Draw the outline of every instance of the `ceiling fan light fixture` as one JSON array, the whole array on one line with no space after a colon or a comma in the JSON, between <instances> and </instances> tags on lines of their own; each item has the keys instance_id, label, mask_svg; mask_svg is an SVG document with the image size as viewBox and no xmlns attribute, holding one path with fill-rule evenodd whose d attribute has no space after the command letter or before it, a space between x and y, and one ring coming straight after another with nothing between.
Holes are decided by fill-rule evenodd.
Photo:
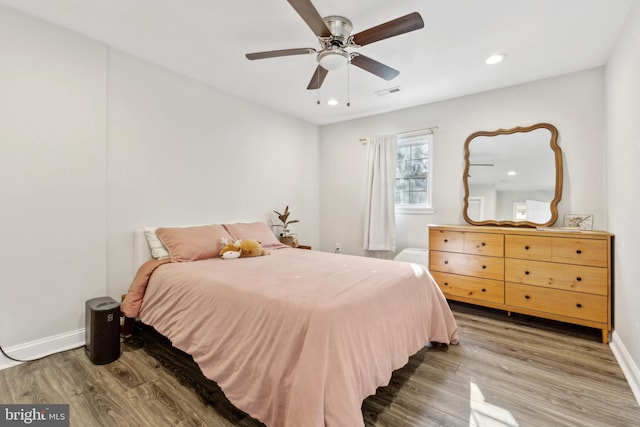
<instances>
[{"instance_id":1,"label":"ceiling fan light fixture","mask_svg":"<svg viewBox=\"0 0 640 427\"><path fill-rule=\"evenodd\" d=\"M329 71L337 70L345 66L349 62L350 54L339 48L335 47L330 50L326 50L319 53L317 59L320 66Z\"/></svg>"}]
</instances>

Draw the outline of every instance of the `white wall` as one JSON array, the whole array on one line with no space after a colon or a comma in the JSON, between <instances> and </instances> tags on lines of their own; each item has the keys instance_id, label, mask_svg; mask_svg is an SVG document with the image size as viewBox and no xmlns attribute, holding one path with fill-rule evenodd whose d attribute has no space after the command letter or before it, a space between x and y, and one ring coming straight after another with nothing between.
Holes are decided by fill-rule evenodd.
<instances>
[{"instance_id":1,"label":"white wall","mask_svg":"<svg viewBox=\"0 0 640 427\"><path fill-rule=\"evenodd\" d=\"M88 298L107 295L117 298L126 291L134 274L132 257L133 229L147 225L173 225L274 219L273 210L281 210L289 203L293 218L302 221L292 227L302 242L317 247L319 241L318 212L318 127L170 72L82 36L0 6L0 182L2 241L0 248L0 270L3 276L0 292L0 344L19 357L33 357L40 353L60 349L61 336L72 335L77 346L83 344L84 304ZM1 356L0 368L9 364Z\"/></svg>"},{"instance_id":2,"label":"white wall","mask_svg":"<svg viewBox=\"0 0 640 427\"><path fill-rule=\"evenodd\" d=\"M0 294L0 344L5 347L84 328L84 303L87 299L104 294L106 290L106 114L106 46L62 29L47 25L0 6L0 226L3 230L0 248L0 270L2 275Z\"/></svg>"},{"instance_id":3,"label":"white wall","mask_svg":"<svg viewBox=\"0 0 640 427\"><path fill-rule=\"evenodd\" d=\"M281 211L289 204L292 218L302 221L292 226L302 243L318 246L318 127L224 93L209 86L183 77L116 50L109 49L108 146L109 294L118 295L126 290L134 273L132 253L133 229L144 226L213 223L242 220L249 221L274 219L273 210Z\"/></svg>"},{"instance_id":4,"label":"white wall","mask_svg":"<svg viewBox=\"0 0 640 427\"><path fill-rule=\"evenodd\" d=\"M594 229L603 229L605 225L604 180L604 116L604 70L597 68L554 78L420 106L375 116L321 127L320 205L321 249L332 250L336 242L342 243L343 253L362 254L364 200L362 193L365 171L364 154L366 149L358 140L363 137L400 132L435 126L433 196L435 214L397 215L397 251L407 247L427 247L427 224L463 224L462 203L463 143L470 134L477 131L530 125L541 122L549 122L557 127L564 160L564 179L562 199L558 207L560 224L565 213L590 213L595 215Z\"/></svg>"},{"instance_id":5,"label":"white wall","mask_svg":"<svg viewBox=\"0 0 640 427\"><path fill-rule=\"evenodd\" d=\"M626 372L638 400L640 401L640 321L640 284L638 278L638 259L640 259L640 229L636 216L640 209L640 3L636 1L633 5L624 28L621 33L606 68L607 148L607 190L608 230L615 234L615 331L614 342L619 344L617 351L619 359L627 357Z\"/></svg>"}]
</instances>

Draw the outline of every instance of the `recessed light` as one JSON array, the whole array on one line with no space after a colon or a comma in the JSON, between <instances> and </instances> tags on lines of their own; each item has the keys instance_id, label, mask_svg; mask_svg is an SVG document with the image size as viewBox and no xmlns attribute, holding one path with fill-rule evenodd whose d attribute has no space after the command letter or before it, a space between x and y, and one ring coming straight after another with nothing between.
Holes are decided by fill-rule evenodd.
<instances>
[{"instance_id":1,"label":"recessed light","mask_svg":"<svg viewBox=\"0 0 640 427\"><path fill-rule=\"evenodd\" d=\"M509 176L513 176L517 175L517 172L512 170L513 171L509 171L508 174Z\"/></svg>"},{"instance_id":2,"label":"recessed light","mask_svg":"<svg viewBox=\"0 0 640 427\"><path fill-rule=\"evenodd\" d=\"M503 53L499 53L489 56L485 61L485 63L490 65L497 64L501 62L506 59L507 55Z\"/></svg>"},{"instance_id":3,"label":"recessed light","mask_svg":"<svg viewBox=\"0 0 640 427\"><path fill-rule=\"evenodd\" d=\"M333 106L338 105L338 101L335 99L330 99L327 101L328 105Z\"/></svg>"}]
</instances>

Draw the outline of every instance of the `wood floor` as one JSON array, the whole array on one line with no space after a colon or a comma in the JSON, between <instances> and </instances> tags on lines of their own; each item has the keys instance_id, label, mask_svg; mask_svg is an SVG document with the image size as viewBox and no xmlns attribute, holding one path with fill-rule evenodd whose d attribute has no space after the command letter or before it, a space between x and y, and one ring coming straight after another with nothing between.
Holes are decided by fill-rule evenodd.
<instances>
[{"instance_id":1,"label":"wood floor","mask_svg":"<svg viewBox=\"0 0 640 427\"><path fill-rule=\"evenodd\" d=\"M366 426L422 427L433 426L640 426L640 409L608 346L600 343L600 331L518 316L508 317L502 312L451 303L460 328L460 344L443 349L426 348L413 356L405 367L395 372L389 385L363 401L363 414ZM214 383L198 378L199 372L187 355L169 348L162 340L152 340L143 336L124 343L121 357L111 364L99 366L92 365L81 348L0 371L0 403L69 403L71 426L232 426L253 427L262 425L235 408L227 401Z\"/></svg>"}]
</instances>

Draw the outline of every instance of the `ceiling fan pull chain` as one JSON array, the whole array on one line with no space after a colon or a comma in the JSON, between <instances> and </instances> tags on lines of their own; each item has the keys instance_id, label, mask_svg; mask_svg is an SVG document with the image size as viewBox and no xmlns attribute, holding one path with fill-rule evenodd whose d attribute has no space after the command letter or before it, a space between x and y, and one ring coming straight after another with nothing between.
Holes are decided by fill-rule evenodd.
<instances>
[{"instance_id":1,"label":"ceiling fan pull chain","mask_svg":"<svg viewBox=\"0 0 640 427\"><path fill-rule=\"evenodd\" d=\"M319 67L316 71L317 83L318 88L317 89L317 104L319 107L320 103L320 70Z\"/></svg>"},{"instance_id":2,"label":"ceiling fan pull chain","mask_svg":"<svg viewBox=\"0 0 640 427\"><path fill-rule=\"evenodd\" d=\"M350 60L347 64L347 102L346 106L349 107L350 107L350 67L351 63Z\"/></svg>"}]
</instances>

